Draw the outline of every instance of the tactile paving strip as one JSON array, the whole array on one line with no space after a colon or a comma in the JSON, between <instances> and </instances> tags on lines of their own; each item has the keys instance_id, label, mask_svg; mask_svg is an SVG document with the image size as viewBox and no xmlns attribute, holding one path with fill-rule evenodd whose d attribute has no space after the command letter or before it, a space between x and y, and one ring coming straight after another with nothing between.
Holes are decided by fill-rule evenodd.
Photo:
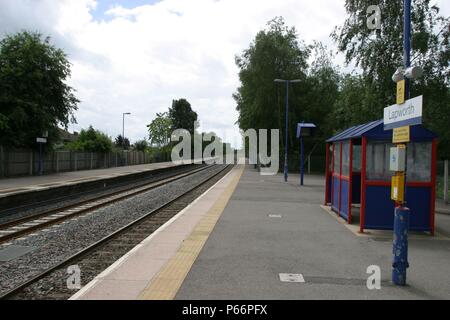
<instances>
[{"instance_id":1,"label":"tactile paving strip","mask_svg":"<svg viewBox=\"0 0 450 320\"><path fill-rule=\"evenodd\" d=\"M187 239L181 244L176 253L151 281L145 290L141 294L139 299L144 300L170 300L174 298L188 273L222 213L237 185L245 167L241 166L239 173L235 175L232 181L224 191L216 202L201 219Z\"/></svg>"}]
</instances>

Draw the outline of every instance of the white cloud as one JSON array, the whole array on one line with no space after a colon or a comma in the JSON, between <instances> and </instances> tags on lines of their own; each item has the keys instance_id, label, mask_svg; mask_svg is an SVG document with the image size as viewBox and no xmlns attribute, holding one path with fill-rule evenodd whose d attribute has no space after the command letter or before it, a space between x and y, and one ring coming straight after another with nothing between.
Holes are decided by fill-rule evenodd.
<instances>
[{"instance_id":1,"label":"white cloud","mask_svg":"<svg viewBox=\"0 0 450 320\"><path fill-rule=\"evenodd\" d=\"M285 0L281 1L267 0L221 0L164 0L152 5L144 5L129 9L116 5L105 12L103 20L95 20L92 13L97 4L95 0L1 0L0 5L0 35L22 29L36 29L53 37L55 44L67 51L73 64L70 84L75 87L82 102L76 115L79 124L73 127L78 130L91 124L113 136L122 132L122 112L131 112L126 121L126 134L132 141L147 136L146 126L158 112L167 110L173 99L186 98L198 112L204 131L214 131L233 144L238 143L237 114L234 101L231 96L239 85L238 70L234 63L234 56L246 48L266 22L278 15L284 16L287 24L296 26L300 37L309 43L315 40L320 40L332 47L329 35L335 25L340 25L345 17L344 0Z\"/></svg>"}]
</instances>

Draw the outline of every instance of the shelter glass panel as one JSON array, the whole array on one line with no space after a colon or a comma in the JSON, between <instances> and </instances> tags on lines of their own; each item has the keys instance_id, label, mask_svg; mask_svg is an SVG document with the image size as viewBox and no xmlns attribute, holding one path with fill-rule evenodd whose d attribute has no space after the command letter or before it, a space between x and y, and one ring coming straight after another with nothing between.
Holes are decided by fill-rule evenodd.
<instances>
[{"instance_id":1,"label":"shelter glass panel","mask_svg":"<svg viewBox=\"0 0 450 320\"><path fill-rule=\"evenodd\" d=\"M432 142L413 142L408 144L407 149L407 177L408 181L427 182L431 181L432 150Z\"/></svg>"},{"instance_id":2,"label":"shelter glass panel","mask_svg":"<svg viewBox=\"0 0 450 320\"><path fill-rule=\"evenodd\" d=\"M333 172L336 173L340 174L340 143L334 143L334 147L333 158L334 167Z\"/></svg>"},{"instance_id":3,"label":"shelter glass panel","mask_svg":"<svg viewBox=\"0 0 450 320\"><path fill-rule=\"evenodd\" d=\"M367 147L367 154L366 175L368 180L383 181L390 181L391 179L392 173L389 169L389 157L390 149L393 145L392 143L380 142L368 142Z\"/></svg>"},{"instance_id":4,"label":"shelter glass panel","mask_svg":"<svg viewBox=\"0 0 450 320\"><path fill-rule=\"evenodd\" d=\"M347 176L349 176L349 172L350 156L350 143L347 141L342 144L342 175Z\"/></svg>"},{"instance_id":5,"label":"shelter glass panel","mask_svg":"<svg viewBox=\"0 0 450 320\"><path fill-rule=\"evenodd\" d=\"M353 145L353 154L352 164L353 172L360 172L361 170L361 161L362 153L361 155L362 149L361 145Z\"/></svg>"},{"instance_id":6,"label":"shelter glass panel","mask_svg":"<svg viewBox=\"0 0 450 320\"><path fill-rule=\"evenodd\" d=\"M328 171L331 172L332 172L332 164L333 148L331 144L329 146L329 156L330 154L328 161Z\"/></svg>"}]
</instances>

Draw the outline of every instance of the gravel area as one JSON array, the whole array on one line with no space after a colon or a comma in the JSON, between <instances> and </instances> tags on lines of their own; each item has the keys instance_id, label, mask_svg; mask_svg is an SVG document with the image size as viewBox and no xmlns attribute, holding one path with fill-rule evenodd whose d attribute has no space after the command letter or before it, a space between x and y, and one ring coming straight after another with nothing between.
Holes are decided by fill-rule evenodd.
<instances>
[{"instance_id":1,"label":"gravel area","mask_svg":"<svg viewBox=\"0 0 450 320\"><path fill-rule=\"evenodd\" d=\"M136 180L132 182L125 182L116 184L100 190L88 192L82 192L63 199L54 199L48 202L40 204L34 204L18 210L10 210L0 211L0 224L15 220L15 219L27 217L36 214L49 210L58 208L77 203L84 200L89 200L96 197L127 189L131 187L137 187L146 184L162 177L165 177L184 172L188 172L194 168L200 168L201 164L193 166L178 168L165 172L154 174L150 176Z\"/></svg>"},{"instance_id":2,"label":"gravel area","mask_svg":"<svg viewBox=\"0 0 450 320\"><path fill-rule=\"evenodd\" d=\"M8 290L72 255L78 251L97 241L118 229L140 217L146 213L175 198L224 168L221 164L192 175L125 200L113 204L88 213L84 215L40 231L33 235L29 235L23 238L15 240L10 244L37 248L33 251L8 262L0 262L0 294ZM7 246L3 245L2 249Z\"/></svg>"}]
</instances>

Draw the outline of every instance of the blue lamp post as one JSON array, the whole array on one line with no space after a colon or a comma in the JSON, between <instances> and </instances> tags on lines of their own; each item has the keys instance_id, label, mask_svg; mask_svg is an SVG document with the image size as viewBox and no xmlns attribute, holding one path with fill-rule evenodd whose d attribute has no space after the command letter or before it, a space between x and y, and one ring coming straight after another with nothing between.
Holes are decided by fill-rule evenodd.
<instances>
[{"instance_id":1,"label":"blue lamp post","mask_svg":"<svg viewBox=\"0 0 450 320\"><path fill-rule=\"evenodd\" d=\"M406 285L406 271L409 266L408 259L408 235L407 235L409 227L409 209L405 207L402 202L398 207L395 208L394 217L394 230L392 274L392 280L394 284L402 286ZM404 20L403 51L404 69L410 68L411 34L411 0L404 0ZM409 87L409 79L405 78L405 99L409 99L410 94ZM405 187L405 199L406 197L406 185Z\"/></svg>"},{"instance_id":2,"label":"blue lamp post","mask_svg":"<svg viewBox=\"0 0 450 320\"><path fill-rule=\"evenodd\" d=\"M274 81L277 83L285 83L286 85L286 106L285 127L285 148L284 175L284 179L286 183L288 179L288 102L289 94L288 96L289 83L297 83L301 81L300 79L291 80L275 79Z\"/></svg>"},{"instance_id":3,"label":"blue lamp post","mask_svg":"<svg viewBox=\"0 0 450 320\"><path fill-rule=\"evenodd\" d=\"M303 186L304 184L304 149L303 138L305 137L309 137L313 136L314 130L316 127L316 125L312 123L307 123L301 122L303 123L298 123L297 128L297 136L300 140L300 185Z\"/></svg>"},{"instance_id":4,"label":"blue lamp post","mask_svg":"<svg viewBox=\"0 0 450 320\"><path fill-rule=\"evenodd\" d=\"M394 211L394 230L392 274L392 280L394 284L402 286L406 285L407 268L409 267L408 258L408 235L410 211L405 205L405 201L401 201ZM410 98L410 80L415 79L421 76L423 71L420 67L411 67L411 0L403 0L404 14L403 54L404 71L399 73L398 69L392 80L396 81L405 80L405 86L404 99L407 100ZM405 163L404 194L404 199L406 200L407 187L406 182L406 174L407 166Z\"/></svg>"}]
</instances>

